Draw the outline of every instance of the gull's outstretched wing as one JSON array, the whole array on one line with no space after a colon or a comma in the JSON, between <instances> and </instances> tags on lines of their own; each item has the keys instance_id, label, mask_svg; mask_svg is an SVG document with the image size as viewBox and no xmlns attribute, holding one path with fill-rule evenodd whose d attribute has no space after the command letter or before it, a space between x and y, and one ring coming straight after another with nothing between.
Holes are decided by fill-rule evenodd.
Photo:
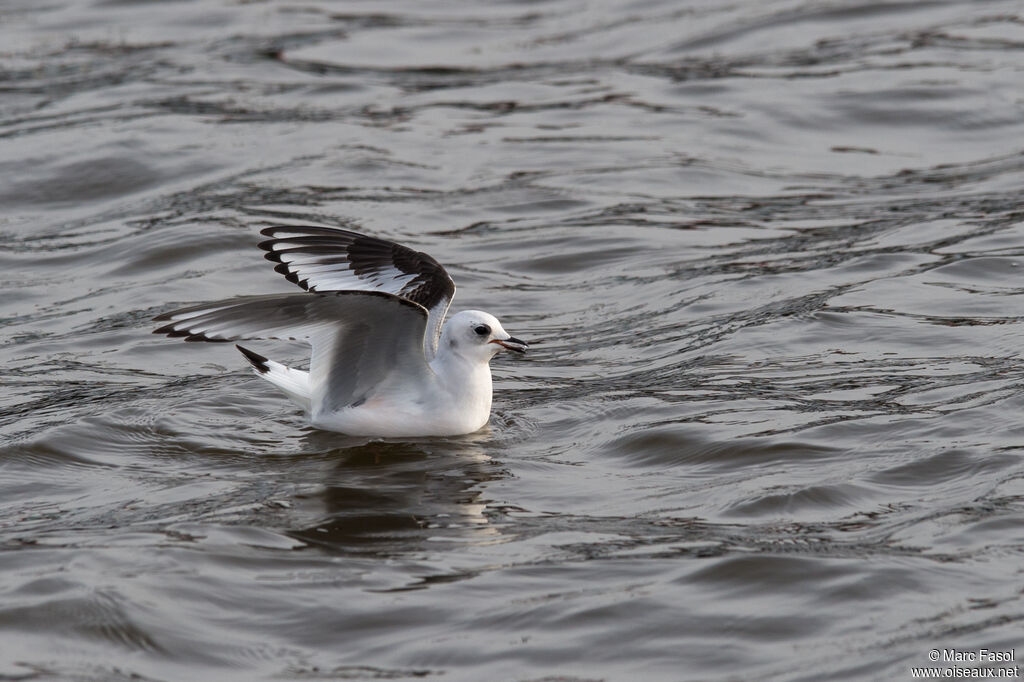
<instances>
[{"instance_id":1,"label":"gull's outstretched wing","mask_svg":"<svg viewBox=\"0 0 1024 682\"><path fill-rule=\"evenodd\" d=\"M153 332L183 338L187 341L230 341L246 339L278 339L306 341L311 344L310 385L314 409L333 411L351 405L381 392L401 391L403 386L420 386L433 375L421 350L427 322L427 311L420 305L387 293L360 291L344 291L313 295L253 296L189 307L158 316L155 320L168 322Z\"/></svg>"},{"instance_id":2,"label":"gull's outstretched wing","mask_svg":"<svg viewBox=\"0 0 1024 682\"><path fill-rule=\"evenodd\" d=\"M271 238L259 244L268 260L277 263L275 270L304 289L318 293L350 290L379 291L391 294L420 305L428 310L427 332L424 338L424 354L430 360L435 355L441 327L455 291L455 285L445 269L430 256L393 242L342 229L310 226L276 226L263 229L260 233Z\"/></svg>"}]
</instances>

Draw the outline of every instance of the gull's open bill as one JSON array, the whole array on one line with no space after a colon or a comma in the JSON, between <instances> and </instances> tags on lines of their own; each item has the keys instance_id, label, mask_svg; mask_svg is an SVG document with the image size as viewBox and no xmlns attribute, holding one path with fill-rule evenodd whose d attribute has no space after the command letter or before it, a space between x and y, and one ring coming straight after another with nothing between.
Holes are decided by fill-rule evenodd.
<instances>
[{"instance_id":1,"label":"gull's open bill","mask_svg":"<svg viewBox=\"0 0 1024 682\"><path fill-rule=\"evenodd\" d=\"M488 420L493 397L489 360L503 349L523 354L529 345L509 335L494 316L482 311L463 311L444 321L456 287L446 271L434 258L396 243L333 227L278 226L261 230L269 239L259 244L280 274L309 292L304 294L243 297L181 309L154 318L167 323L153 332L194 341L230 341L248 339L278 339L306 341L312 348L309 372L292 369L238 345L260 377L270 381L306 411L313 426L357 436L411 437L466 434L482 428Z\"/></svg>"},{"instance_id":2,"label":"gull's open bill","mask_svg":"<svg viewBox=\"0 0 1024 682\"><path fill-rule=\"evenodd\" d=\"M509 337L505 339L492 339L489 343L497 344L508 350L523 354L528 347L528 344L520 340L513 337Z\"/></svg>"}]
</instances>

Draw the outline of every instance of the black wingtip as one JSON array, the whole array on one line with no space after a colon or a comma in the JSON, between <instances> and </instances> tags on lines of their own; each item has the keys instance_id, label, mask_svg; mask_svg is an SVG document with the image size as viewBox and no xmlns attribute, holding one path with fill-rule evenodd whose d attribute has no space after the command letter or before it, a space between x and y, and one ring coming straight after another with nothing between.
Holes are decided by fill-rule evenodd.
<instances>
[{"instance_id":1,"label":"black wingtip","mask_svg":"<svg viewBox=\"0 0 1024 682\"><path fill-rule=\"evenodd\" d=\"M266 373L269 371L268 358L258 354L237 344L236 343L236 348L242 353L258 372L262 373Z\"/></svg>"}]
</instances>

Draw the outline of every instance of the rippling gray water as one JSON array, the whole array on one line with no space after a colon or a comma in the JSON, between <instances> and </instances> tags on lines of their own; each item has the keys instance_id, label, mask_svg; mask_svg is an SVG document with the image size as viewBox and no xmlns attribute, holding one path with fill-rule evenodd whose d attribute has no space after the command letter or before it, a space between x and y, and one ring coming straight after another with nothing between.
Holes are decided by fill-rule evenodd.
<instances>
[{"instance_id":1,"label":"rippling gray water","mask_svg":"<svg viewBox=\"0 0 1024 682\"><path fill-rule=\"evenodd\" d=\"M1019 2L702 1L400 2L183 2L24 0L0 5L0 362L0 679L152 680L353 679L535 680L908 679L933 649L1010 651L1024 658L1024 364L1019 353L1024 335L1024 9ZM257 378L230 345L185 344L152 335L151 317L177 306L239 294L295 291L260 258L258 229L281 221L347 226L424 249L446 265L461 289L454 308L486 308L533 346L526 358L498 357L491 428L468 437L381 443L312 430L292 404ZM304 349L284 345L277 356L298 361Z\"/></svg>"}]
</instances>

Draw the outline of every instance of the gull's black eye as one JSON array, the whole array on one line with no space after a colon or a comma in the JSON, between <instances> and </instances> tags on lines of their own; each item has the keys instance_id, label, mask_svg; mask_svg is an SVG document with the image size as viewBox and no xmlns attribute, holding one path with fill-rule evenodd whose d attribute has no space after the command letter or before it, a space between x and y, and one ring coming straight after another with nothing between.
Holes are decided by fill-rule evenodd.
<instances>
[{"instance_id":1,"label":"gull's black eye","mask_svg":"<svg viewBox=\"0 0 1024 682\"><path fill-rule=\"evenodd\" d=\"M474 330L478 335L483 336L490 334L491 330L489 326L481 324L475 327Z\"/></svg>"}]
</instances>

